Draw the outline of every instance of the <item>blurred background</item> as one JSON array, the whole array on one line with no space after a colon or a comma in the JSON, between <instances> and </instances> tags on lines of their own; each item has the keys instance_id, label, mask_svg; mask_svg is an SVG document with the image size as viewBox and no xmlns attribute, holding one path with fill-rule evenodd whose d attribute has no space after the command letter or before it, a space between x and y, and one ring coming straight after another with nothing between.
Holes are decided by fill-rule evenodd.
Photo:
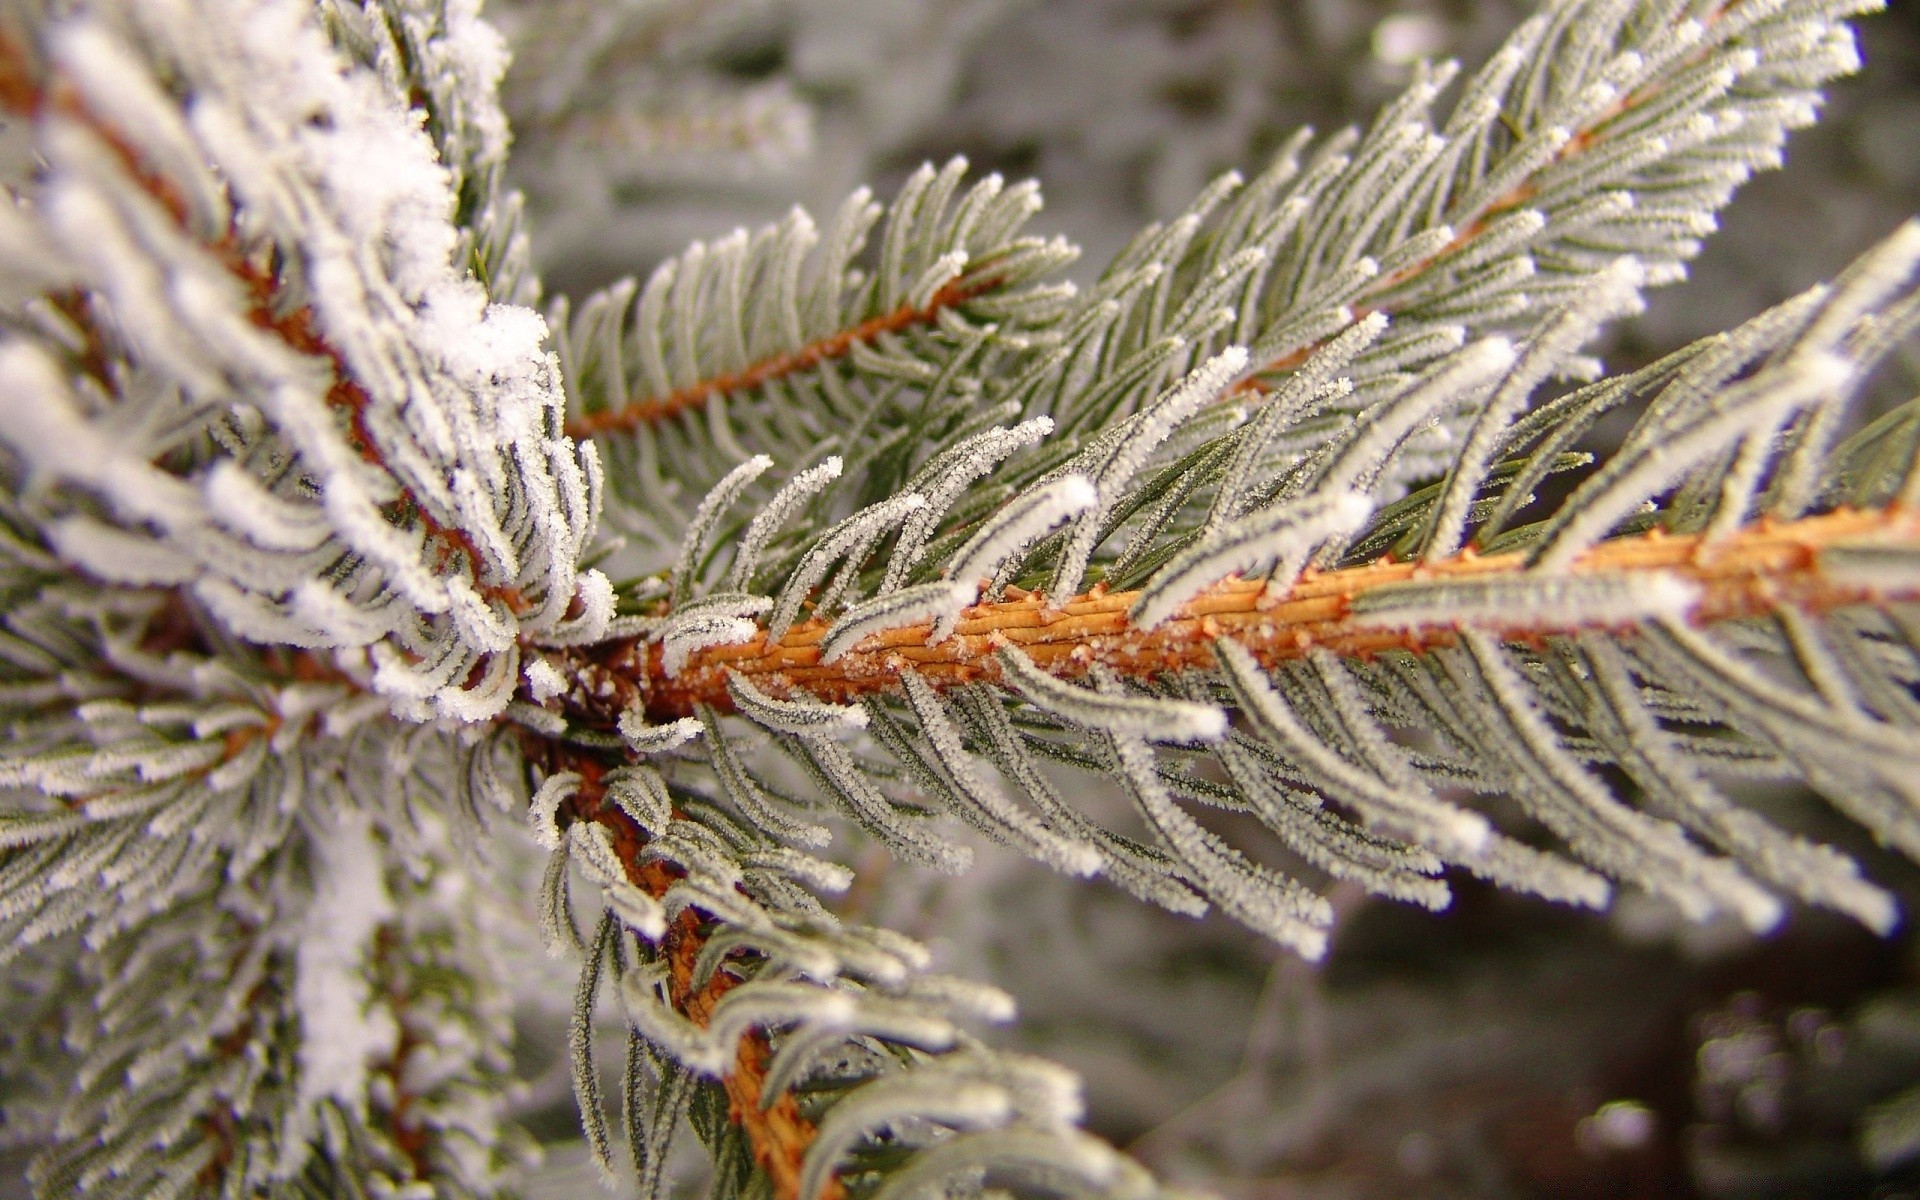
<instances>
[{"instance_id":1,"label":"blurred background","mask_svg":"<svg viewBox=\"0 0 1920 1200\"><path fill-rule=\"evenodd\" d=\"M1230 1197L1920 1197L1920 1000L1920 949L1907 926L1892 940L1805 910L1764 941L1730 925L1692 926L1653 899L1626 893L1608 915L1577 914L1454 879L1456 903L1440 915L1335 890L1340 923L1327 961L1311 967L1220 920L1185 921L980 846L982 867L961 880L928 880L852 843L863 881L842 908L928 940L948 969L995 982L1020 999L1020 1025L995 1037L1065 1062L1086 1078L1090 1125L1171 1179ZM978 171L1040 179L1048 205L1034 231L1066 234L1085 249L1075 273L1087 279L1147 221L1176 213L1218 171L1255 169L1299 125L1330 131L1368 118L1421 57L1456 57L1472 68L1532 7L1507 0L512 0L489 8L516 48L506 101L516 131L515 182L529 197L535 252L550 291L573 295L647 269L688 242L776 219L795 203L824 215L862 183L884 198L920 161L965 153ZM1686 283L1657 292L1647 313L1610 334L1608 365L1627 368L1741 320L1835 270L1920 207L1920 0L1901 0L1861 25L1866 71L1833 89L1826 121L1792 141L1787 169L1760 177L1735 202ZM519 1107L550 1152L530 1191L535 1198L594 1195L559 1054L571 982L529 949L522 1058L531 1083ZM1802 794L1755 797L1776 819L1852 850L1920 912L1920 875ZM1896 385L1913 395L1920 371L1910 359ZM681 1185L693 1195L702 1181L690 1162ZM1270 862L1285 855L1238 830Z\"/></svg>"}]
</instances>

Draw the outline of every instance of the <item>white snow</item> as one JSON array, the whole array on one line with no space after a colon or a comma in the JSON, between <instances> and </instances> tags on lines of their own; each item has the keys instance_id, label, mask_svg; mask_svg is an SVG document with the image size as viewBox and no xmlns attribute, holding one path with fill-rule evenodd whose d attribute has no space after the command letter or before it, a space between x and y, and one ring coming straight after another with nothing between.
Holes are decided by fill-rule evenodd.
<instances>
[{"instance_id":1,"label":"white snow","mask_svg":"<svg viewBox=\"0 0 1920 1200\"><path fill-rule=\"evenodd\" d=\"M337 1100L351 1112L364 1108L368 1066L393 1054L399 1033L392 1013L372 995L370 960L376 931L395 914L382 872L382 855L367 814L352 808L321 808L312 810L314 894L296 949L295 1007L300 1019L298 1099L303 1112L325 1098Z\"/></svg>"}]
</instances>

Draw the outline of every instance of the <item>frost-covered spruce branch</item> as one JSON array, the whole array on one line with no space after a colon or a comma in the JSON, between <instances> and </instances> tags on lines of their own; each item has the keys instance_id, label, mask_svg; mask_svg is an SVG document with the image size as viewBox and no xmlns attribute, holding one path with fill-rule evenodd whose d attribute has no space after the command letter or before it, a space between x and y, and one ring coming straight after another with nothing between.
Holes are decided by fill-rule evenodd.
<instances>
[{"instance_id":1,"label":"frost-covered spruce branch","mask_svg":"<svg viewBox=\"0 0 1920 1200\"><path fill-rule=\"evenodd\" d=\"M627 282L553 315L578 423L689 387L712 399L700 413L599 438L615 494L608 515L618 529L669 548L678 542L689 502L754 452L797 466L838 456L847 470L838 491L899 493L915 459L912 443L939 447L1005 412L1054 420L1056 450L1097 435L1141 397L1231 343L1249 351L1232 401L1271 409L1255 449L1280 450L1270 426L1285 424L1290 448L1321 438L1360 411L1370 373L1414 372L1480 337L1524 337L1539 314L1598 288L1612 295L1613 314L1589 313L1534 370L1577 376L1598 366L1578 349L1603 320L1635 306L1641 289L1676 281L1735 189L1756 170L1778 164L1787 131L1814 118L1821 84L1858 64L1844 16L1873 4L1808 0L1792 4L1554 5L1523 24L1487 64L1463 78L1449 63L1425 70L1364 134L1349 130L1315 145L1303 133L1251 179L1223 176L1176 219L1148 229L1085 290L1045 280L1073 251L1062 243L1013 236L1037 205L1034 193L990 180L963 189L959 162L917 174L887 209L872 269L853 265L882 209L857 193L819 236L806 216L695 248L658 270L643 290ZM872 347L844 335L921 309L909 300L968 279L998 283L925 326L883 333ZM1306 356L1339 345L1360 358L1355 402L1310 394L1344 369L1323 358L1328 380L1301 376ZM1398 480L1446 469L1445 424L1417 437L1433 453L1401 455ZM1052 465L1035 458L999 480L1017 491ZM1161 518L1176 519L1193 482L1172 478ZM1630 284L1599 287L1628 260L1638 266Z\"/></svg>"},{"instance_id":2,"label":"frost-covered spruce branch","mask_svg":"<svg viewBox=\"0 0 1920 1200\"><path fill-rule=\"evenodd\" d=\"M550 744L543 748L552 777L574 777L564 800L556 798L551 813L553 845L576 825L606 832L604 839L592 834L586 844L604 847L608 866L618 868L608 881L626 912L638 912L637 924L658 938L668 1005L698 1030L710 1028L719 1001L742 980L726 970L707 970L703 983L695 985L695 970L713 927L694 906L683 907L668 923L662 903L689 872L671 859L646 855L653 835L620 799L620 775L609 789L606 766L590 756ZM752 1029L739 1038L731 1060L720 1063L730 1112L746 1132L754 1160L773 1182L779 1196L797 1195L800 1168L815 1131L790 1093L768 1093L763 1089L771 1049L765 1033ZM641 1146L670 1137L670 1131L650 1130L638 1122L630 1134ZM589 975L598 972L605 931L600 931L589 949ZM607 1152L605 1133L589 1123L589 1137L604 1162ZM582 1014L575 1038L590 1038L591 1011ZM591 1058L578 1078L590 1088ZM834 1198L842 1194L837 1184L826 1195ZM582 1104L599 1102L591 1090ZM662 827L658 811L651 825Z\"/></svg>"},{"instance_id":3,"label":"frost-covered spruce branch","mask_svg":"<svg viewBox=\"0 0 1920 1200\"><path fill-rule=\"evenodd\" d=\"M60 1003L58 1048L8 991L9 1064L73 1063L72 1079L16 1105L46 1146L33 1171L44 1195L495 1193L512 1167L496 880L476 846L493 810L524 811L548 864L536 909L553 947L581 958L570 1054L590 1148L612 1170L594 1043L596 997L613 989L629 1029L620 1111L643 1195L655 1200L683 1127L706 1143L720 1196L1028 1192L1153 1196L1153 1180L1078 1130L1074 1084L1057 1068L983 1047L967 1028L1011 1013L1004 994L929 973L925 948L827 908L849 872L816 856L839 816L911 863L964 870L948 815L1075 877L1093 874L1183 914L1211 906L1311 958L1327 950L1329 879L1438 908L1450 866L1564 902L1600 906L1619 882L1765 930L1793 897L1889 929L1894 901L1847 859L1745 809L1729 780L1803 781L1896 850L1920 858L1913 405L1851 432L1864 379L1919 322L1920 232L1904 228L1832 283L1642 371L1559 393L1553 381L1597 374L1581 347L1688 258L1715 211L1854 60L1845 3L1556 3L1521 29L1433 127L1452 68L1429 69L1368 133L1294 148L1249 183L1226 177L1079 292L1045 278L1073 249L1021 234L1038 193L949 167L917 172L886 211L870 266L855 267L883 210L857 194L821 236L805 216L689 250L651 279L553 310L558 364L546 354L512 199L500 191L499 43L464 5L127 0L74 10L9 9L0 93L34 150L2 219L5 663L0 956ZM1061 794L1060 768L1103 775L1137 811L1144 840L1109 831ZM1257 863L1195 819L1193 805L1226 807L1265 823L1305 866ZM601 520L673 551L670 567L617 588L585 563L619 549ZM1596 466L1572 449L1582 430L1629 403L1645 409L1619 452ZM1552 838L1544 850L1501 829L1467 797L1505 796ZM1539 482L1573 471L1570 497L1535 520Z\"/></svg>"},{"instance_id":4,"label":"frost-covered spruce branch","mask_svg":"<svg viewBox=\"0 0 1920 1200\"><path fill-rule=\"evenodd\" d=\"M421 1028L416 993L389 975L395 936L425 965L431 920L484 912L444 883L396 896L397 881L461 875L426 847L472 836L475 799L498 799L498 726L528 647L594 640L610 613L604 578L575 568L596 516L594 455L561 435L555 381L526 311L487 307L456 254L514 294L486 237L453 237L454 192L399 97L442 92L397 67L478 52L457 66L491 84L485 32L457 26L471 12L396 14L416 45L381 44L394 26L341 10L334 31L369 68L346 72L307 14L292 5L215 5L186 19L156 3L41 23L42 40L11 42L12 98L44 145L45 176L28 182L7 247L29 288L50 288L76 339L29 307L13 332L7 433L19 498L10 564L24 681L7 697L20 713L4 779L23 803L8 812L7 955L55 954L76 928L97 950L82 972L112 972L118 951L134 956L105 1012L76 1001L70 1015L89 1091L52 1097L36 1183L49 1194L427 1187L449 1194L492 1192L514 1144L496 1125L502 1097L469 1095L501 1066L505 1036L476 1024L499 972L471 943L446 969L474 1011ZM837 869L746 846L738 862L697 821L661 822L643 851L686 878L660 887L653 911L613 855L614 906L657 935L677 978L661 1004L664 1120L634 1111L633 1146L658 1168L684 1108L714 1091L670 1064L680 1050L735 1090L749 1174L757 1161L789 1195L822 1193L864 1125L828 1122L836 1141L815 1141L786 1086L755 1092L756 1070L812 1070L802 1035L838 1034L946 1050L962 1036L941 1014L1004 1016L1004 997L912 975L926 955L897 937L852 938L796 886L838 881ZM1012 1126L1007 1144L931 1157L921 1173L962 1177L996 1155L1100 1188L1140 1173L1074 1132L1071 1088L1052 1071L974 1049L941 1069L973 1107L927 1113L975 1132ZM261 936L231 972L184 971L151 949L173 937L235 940L206 926L237 906ZM782 949L817 974L837 951L855 974L900 994L852 1006L841 992L778 980ZM688 982L707 935L689 903L719 918L752 962L698 964L714 985ZM727 1019L744 1059L686 1031ZM878 1112L882 1126L933 1103L907 1090ZM59 860L108 863L113 887ZM129 1104L108 1101L128 1074L141 1081ZM768 1031L783 1034L786 1059L768 1062ZM646 923L664 905L677 915L672 931Z\"/></svg>"},{"instance_id":5,"label":"frost-covered spruce branch","mask_svg":"<svg viewBox=\"0 0 1920 1200\"><path fill-rule=\"evenodd\" d=\"M775 696L798 691L837 704L878 692L902 694L902 670L909 670L943 688L1005 679L999 652L1011 646L1055 677L1083 678L1102 665L1143 683L1215 666L1212 643L1224 637L1244 647L1266 668L1319 651L1362 658L1395 649L1415 652L1450 643L1460 628L1476 628L1521 642L1590 630L1627 629L1647 620L1669 617L1697 625L1766 615L1787 607L1813 616L1852 606L1900 603L1920 598L1920 582L1901 573L1904 556L1920 548L1920 514L1900 507L1827 513L1791 521L1764 520L1714 539L1656 529L1599 542L1560 572L1535 572L1522 550L1489 555L1470 551L1439 561L1377 563L1306 572L1291 584L1235 577L1211 583L1153 621L1135 617L1151 599L1144 592L1095 589L1057 602L1017 587L999 602L953 604L949 635L935 637L935 620L886 622L836 655L824 650L837 623L818 618L795 626L771 643L759 629L750 637L697 649L669 670L655 641L610 642L574 656L565 674L578 683L552 704L589 725L630 710L662 724L691 715L703 706L730 713L736 708L728 680L737 675ZM1886 574L1861 567L1884 555Z\"/></svg>"},{"instance_id":6,"label":"frost-covered spruce branch","mask_svg":"<svg viewBox=\"0 0 1920 1200\"><path fill-rule=\"evenodd\" d=\"M505 58L470 5L334 10L325 25L303 5L104 5L53 17L28 3L5 11L0 80L12 135L29 144L6 181L4 394L7 719L0 952L9 973L52 982L53 1087L15 1091L19 1045L8 1044L7 1129L41 1146L31 1177L42 1195L251 1194L268 1187L327 1195L424 1183L447 1195L490 1195L521 1155L504 1115L509 1035L491 889L476 886L471 802L496 740L454 737L398 715L497 713L516 678L514 632L577 630L577 543L591 523L591 458L558 436L557 389L531 312L490 307L476 275L504 297L526 298L523 243L495 180L506 138L490 96ZM409 95L434 112L433 141L406 112Z\"/></svg>"},{"instance_id":7,"label":"frost-covered spruce branch","mask_svg":"<svg viewBox=\"0 0 1920 1200\"><path fill-rule=\"evenodd\" d=\"M738 471L688 534L671 603L621 621L622 639L555 657L542 701L559 727L638 737L667 721L698 720L718 755L710 794L798 831L774 784L721 748L726 712L775 735L772 746L876 837L913 860L955 870L964 858L888 793L894 771L959 817L1067 871L1096 866L1127 887L1185 912L1210 901L1312 955L1323 948L1324 901L1216 841L1174 802L1182 798L1252 811L1315 866L1399 897L1444 903L1443 863L1563 899L1602 903L1608 874L1669 896L1689 912L1732 911L1759 928L1779 920L1774 887L1887 927L1891 901L1838 856L1744 815L1709 780L1737 763L1807 781L1893 844L1920 846L1908 799L1908 652L1882 643L1914 589L1913 444L1894 415L1843 442L1835 434L1875 365L1914 328L1920 227L1906 226L1836 281L1636 374L1590 383L1524 415L1534 388L1541 354L1566 351L1567 330L1613 309L1605 287L1545 316L1517 347L1489 338L1377 385L1367 420L1263 469L1246 448L1262 422L1220 423L1211 405L1245 357L1232 348L1201 365L1021 492L928 542L907 533L948 471L977 482L1002 457L1019 473L1020 440L970 434L981 461L935 455L912 486L797 540L776 571L724 553L714 532L759 464ZM1382 505L1375 490L1419 422L1449 411L1494 413L1477 453L1437 483ZM1144 853L1073 813L1038 768L1047 758L1122 776L1160 841ZM1440 794L1464 784L1512 797L1565 841L1571 860L1523 847ZM1564 445L1599 415L1637 401L1648 407L1618 455L1590 469ZM1774 690L1741 657L1757 653L1822 679L1823 717ZM1045 593L1071 554L1095 570L1140 580L1057 600ZM1514 524L1545 472L1583 471L1568 500L1543 520ZM1153 510L1130 498L1185 473L1187 524L1124 518ZM1597 754L1659 799L1658 818L1613 798L1588 769ZM1481 550L1423 554L1458 493L1471 499L1461 529ZM1329 345L1302 365L1308 381L1355 367L1353 346ZM1412 755L1387 735L1394 727L1443 731L1444 752ZM1072 531L1105 501L1123 509L1076 545ZM883 755L866 766L842 744L863 729ZM787 486L814 503L824 480L804 471ZM1817 746L1795 723L1810 721L1839 741ZM730 624L702 623L703 606L725 606ZM781 489L765 511L798 512ZM1109 548L1129 533L1156 548ZM1721 681L1703 705L1701 672Z\"/></svg>"},{"instance_id":8,"label":"frost-covered spruce branch","mask_svg":"<svg viewBox=\"0 0 1920 1200\"><path fill-rule=\"evenodd\" d=\"M537 316L495 304L456 262L450 181L431 144L384 97L374 73L345 74L297 10L240 8L214 19L226 33L180 38L159 27L169 18L137 7L65 21L41 47L10 39L4 49L5 102L33 128L48 165L41 202L9 216L19 286L48 291L56 327L10 345L1 381L11 442L38 478L97 493L119 521L64 511L49 532L65 558L115 583L184 585L238 634L266 644L368 647L383 690L470 720L498 714L516 681L519 636L592 634L612 607L604 578L574 565L595 516L598 459L559 434L559 386ZM234 435L298 455L303 472L236 455L188 478L153 462L235 400L244 404ZM107 355L137 361L143 387L177 388L175 408L140 444L119 445L101 432L129 387L100 373ZM77 390L40 339L74 337L93 394ZM162 67L195 91L194 120L184 121L153 76ZM316 564L346 560L353 566L331 578L307 578ZM498 49L472 69L498 73Z\"/></svg>"},{"instance_id":9,"label":"frost-covered spruce branch","mask_svg":"<svg viewBox=\"0 0 1920 1200\"><path fill-rule=\"evenodd\" d=\"M615 501L607 512L615 526L662 547L676 544L685 528L687 495L699 496L753 451L772 454L784 462L822 461L851 429L908 440L930 420L948 427L978 415L983 381L1032 354L1073 297L1072 285L1046 278L1078 253L1065 239L1024 235L1021 230L1040 208L1038 186L988 177L962 189L967 162L956 158L939 170L924 166L885 207L861 188L821 227L799 208L778 224L696 245L658 268L641 287L631 279L572 305L561 299L550 314L571 402L569 431L598 437ZM878 258L871 269L858 265L871 240Z\"/></svg>"},{"instance_id":10,"label":"frost-covered spruce branch","mask_svg":"<svg viewBox=\"0 0 1920 1200\"><path fill-rule=\"evenodd\" d=\"M928 974L928 952L896 933L841 924L813 896L844 889L852 878L845 868L795 852L694 793L682 791L646 761L607 767L607 751L549 742L537 748L547 775L531 808L535 837L552 852L542 904L548 934L585 957L571 1036L575 1080L590 1148L611 1177L612 1145L593 1061L593 1011L603 977L612 975L632 1027L621 1113L642 1195L663 1195L665 1161L686 1116L706 1140L724 1188L742 1188L757 1169L781 1200L828 1200L845 1195L843 1175L888 1186L887 1174L856 1151L875 1137L896 1151L923 1150L898 1177L945 1188L992 1168L1007 1178L1064 1181L1102 1194L1157 1195L1143 1171L1072 1127L1079 1114L1076 1081L1052 1064L989 1051L964 1033L962 1020L1004 1020L1011 1000L995 989ZM600 889L605 907L596 930L586 937L574 926L567 889L571 866ZM628 726L628 741L658 755L696 734L685 728L650 736Z\"/></svg>"},{"instance_id":11,"label":"frost-covered spruce branch","mask_svg":"<svg viewBox=\"0 0 1920 1200\"><path fill-rule=\"evenodd\" d=\"M852 354L856 346L869 346L887 335L936 323L944 313L993 288L999 282L991 277L969 281L949 278L918 306L910 300L889 311L871 316L854 325L812 339L792 350L781 350L726 373L684 384L667 394L642 397L580 415L567 423L567 432L574 437L585 438L672 418L702 407L708 400L751 389L758 389ZM952 262L940 266L951 268L964 260L957 254Z\"/></svg>"},{"instance_id":12,"label":"frost-covered spruce branch","mask_svg":"<svg viewBox=\"0 0 1920 1200\"><path fill-rule=\"evenodd\" d=\"M1141 337L1223 307L1237 314L1231 337L1255 350L1238 390L1261 390L1350 325L1380 311L1427 336L1444 332L1442 317L1484 328L1505 324L1625 253L1640 259L1649 285L1680 279L1718 209L1752 172L1778 163L1785 131L1814 119L1818 85L1859 65L1839 18L1877 9L1877 0L1779 5L1734 2L1599 10L1561 3L1525 22L1489 62L1465 81L1444 121L1431 110L1458 75L1457 63L1426 68L1364 135L1350 129L1314 148L1304 132L1250 183L1226 176L1175 221L1146 230L1083 301L1128 305L1102 325ZM1006 214L980 219L985 206L1038 207L1030 189L1001 195L997 179L967 194L945 225L964 162L914 176L890 210L880 262L871 277L846 265L881 212L864 191L849 199L823 241L806 215L692 250L654 272L636 306L631 282L594 297L574 338L585 402L572 427L598 433L658 420L731 393L747 405L763 390L954 308L963 325L969 300L1057 266L1072 254L1057 242L997 244L1013 229ZM974 320L1043 319L1065 296L1056 286L975 305ZM804 314L782 324L776 304Z\"/></svg>"},{"instance_id":13,"label":"frost-covered spruce branch","mask_svg":"<svg viewBox=\"0 0 1920 1200\"><path fill-rule=\"evenodd\" d=\"M1326 145L1303 173L1285 157L1274 168L1292 183L1279 193L1295 211L1282 221L1297 248L1291 298L1298 304L1317 273L1342 301L1315 339L1271 346L1237 388L1258 392L1351 324L1380 312L1407 321L1471 298L1475 325L1498 324L1628 254L1640 263L1648 286L1675 281L1716 223L1712 215L1755 170L1778 165L1785 131L1814 120L1820 83L1859 67L1851 39L1828 22L1879 9L1876 0L1815 7L1730 2L1614 11L1612 44L1590 24L1596 15L1576 5L1556 5L1526 21L1462 88L1446 121L1436 124L1426 114L1457 72L1452 63L1428 71L1359 138L1350 131ZM1770 93L1767 104L1753 105L1754 93Z\"/></svg>"}]
</instances>

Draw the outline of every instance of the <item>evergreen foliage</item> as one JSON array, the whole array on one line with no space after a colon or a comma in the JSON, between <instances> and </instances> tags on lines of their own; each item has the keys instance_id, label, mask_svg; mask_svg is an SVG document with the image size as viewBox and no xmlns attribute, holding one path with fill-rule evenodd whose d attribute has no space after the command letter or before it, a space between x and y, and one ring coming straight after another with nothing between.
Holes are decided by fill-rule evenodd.
<instances>
[{"instance_id":1,"label":"evergreen foliage","mask_svg":"<svg viewBox=\"0 0 1920 1200\"><path fill-rule=\"evenodd\" d=\"M1621 886L1765 932L1803 903L1889 933L1899 906L1847 853L1778 824L1744 799L1754 783L1805 785L1882 844L1920 861L1920 400L1885 406L1868 383L1920 323L1920 223L1901 226L1832 281L1635 372L1607 376L1591 352L1601 330L1683 275L1720 209L1818 113L1821 86L1859 65L1850 25L1874 0L1550 0L1476 70L1427 64L1366 130L1292 139L1268 164L1221 178L1076 288L1067 241L1031 233L1038 187L929 164L882 206L861 190L820 226L805 213L689 248L640 281L542 303L505 164L504 46L467 0L9 0L0 17L8 205L0 209L0 710L0 888L5 1136L34 1148L32 1187L48 1196L492 1196L510 1188L529 1146L505 1114L513 1077L507 947L530 916L554 955L578 960L568 1059L588 1145L610 1180L629 1168L646 1200L667 1195L676 1146L698 1141L718 1200L887 1200L996 1191L1153 1197L1164 1184L1086 1132L1071 1073L981 1040L1014 1006L1000 989L938 973L925 946L835 911L860 844L939 873L970 868L961 827L1183 915L1215 909L1310 961L1328 950L1331 881L1435 909L1462 873L1568 905L1603 908ZM1261 825L1299 864L1263 862L1195 815L1210 809ZM1883 1162L1912 1145L1912 1093L1872 1117L1865 1144ZM1135 823L1110 829L1077 800L1103 784L1125 797ZM1622 413L1631 429L1596 463L1581 438ZM534 888L515 868L523 821L545 865ZM603 1001L624 1016L624 1048L595 1026ZM625 1049L617 1098L596 1064Z\"/></svg>"}]
</instances>

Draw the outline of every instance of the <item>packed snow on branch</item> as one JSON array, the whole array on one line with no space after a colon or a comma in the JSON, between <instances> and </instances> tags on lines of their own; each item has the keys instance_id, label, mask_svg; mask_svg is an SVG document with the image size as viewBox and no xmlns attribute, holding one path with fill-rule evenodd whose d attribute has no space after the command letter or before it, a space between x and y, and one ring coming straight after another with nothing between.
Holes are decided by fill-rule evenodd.
<instances>
[{"instance_id":1,"label":"packed snow on branch","mask_svg":"<svg viewBox=\"0 0 1920 1200\"><path fill-rule=\"evenodd\" d=\"M106 401L61 368L59 349L19 335L0 357L0 398L11 440L40 479L71 485L47 503L75 510L106 502L112 534L75 512L64 547L88 571L119 583L184 582L235 631L252 640L327 648L370 646L376 687L414 714L482 719L500 712L518 681L518 642L595 636L612 611L610 589L576 563L598 517L597 453L561 434L562 389L542 318L528 309L495 304L458 261L453 182L405 96L376 71L348 66L305 5L258 0L136 0L111 12L71 18L47 34L54 84L78 92L77 106L45 106L33 133L48 170L0 243L12 273L84 288L98 296L106 352L127 359L125 380ZM156 467L187 430L214 432L229 453L198 469ZM486 74L471 84L484 93L501 65L468 30L444 55L444 69Z\"/></svg>"}]
</instances>

